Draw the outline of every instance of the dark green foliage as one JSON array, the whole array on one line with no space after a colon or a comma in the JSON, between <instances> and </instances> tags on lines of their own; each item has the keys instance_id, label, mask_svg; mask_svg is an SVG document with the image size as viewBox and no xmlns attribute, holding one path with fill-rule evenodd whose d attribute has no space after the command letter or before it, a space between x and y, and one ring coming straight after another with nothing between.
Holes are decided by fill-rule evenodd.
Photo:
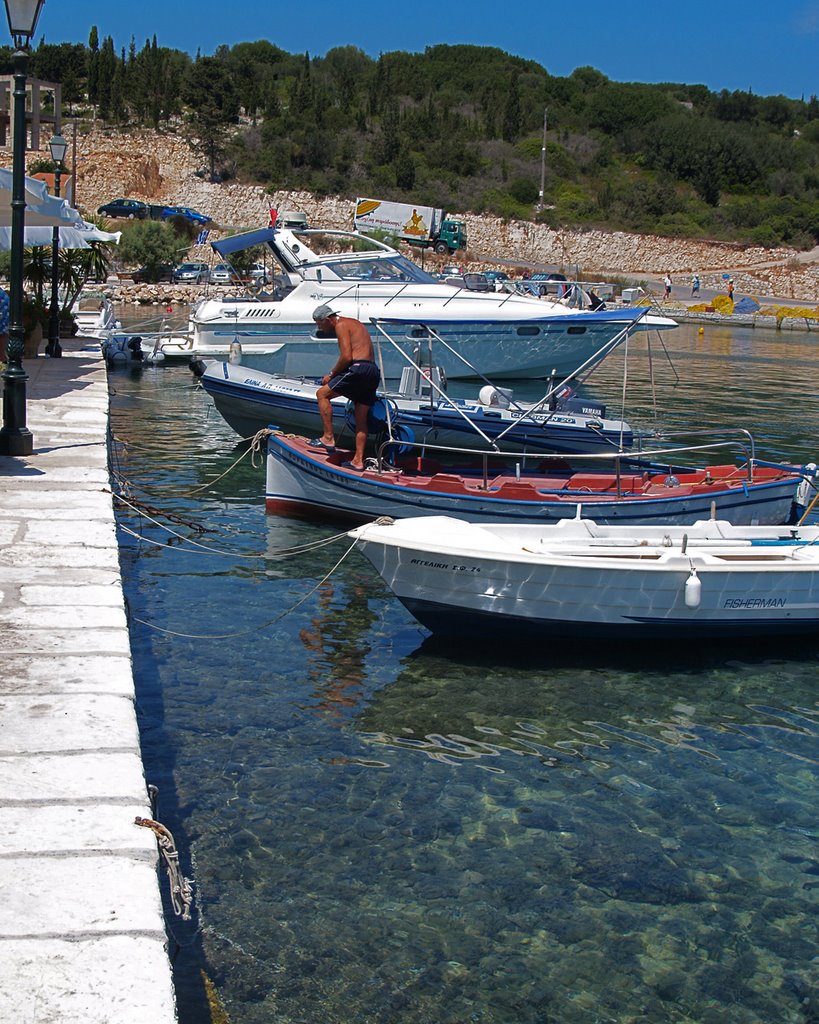
<instances>
[{"instance_id":1,"label":"dark green foliage","mask_svg":"<svg viewBox=\"0 0 819 1024\"><path fill-rule=\"evenodd\" d=\"M155 221L145 220L132 222L124 228L119 246L118 255L126 264L130 263L146 267L150 271L157 271L161 265L177 263L178 252L186 247L187 240L181 239L171 224Z\"/></svg>"},{"instance_id":2,"label":"dark green foliage","mask_svg":"<svg viewBox=\"0 0 819 1024\"><path fill-rule=\"evenodd\" d=\"M568 77L554 77L538 64L490 47L435 45L421 53L387 52L373 60L354 46L338 46L320 58L286 52L265 40L218 47L211 58L159 47L156 37L117 56L111 37L102 39L93 27L87 46L41 44L31 57L34 75L62 82L68 103L88 99L104 122L177 130L181 113L187 135L216 178L231 173L274 190L291 188L352 196L368 194L438 206L454 212L486 211L510 218L534 218L553 225L582 225L773 244L812 245L819 240L819 102L725 90L716 93L701 85L617 83L591 67L578 68ZM0 46L0 74L11 71L11 48ZM542 173L545 209L536 209ZM544 113L548 124L545 160L542 156Z\"/></svg>"}]
</instances>

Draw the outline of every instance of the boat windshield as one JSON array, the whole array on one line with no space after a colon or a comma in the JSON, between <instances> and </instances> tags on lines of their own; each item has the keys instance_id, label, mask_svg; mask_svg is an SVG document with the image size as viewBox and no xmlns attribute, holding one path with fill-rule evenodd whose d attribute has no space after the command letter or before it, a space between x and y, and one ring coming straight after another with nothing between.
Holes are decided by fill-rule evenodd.
<instances>
[{"instance_id":1,"label":"boat windshield","mask_svg":"<svg viewBox=\"0 0 819 1024\"><path fill-rule=\"evenodd\" d=\"M322 260L321 267L322 271L328 270L341 280L396 283L412 282L429 284L435 282L435 278L405 257L398 254L394 256L363 257L359 259L347 257L337 260Z\"/></svg>"}]
</instances>

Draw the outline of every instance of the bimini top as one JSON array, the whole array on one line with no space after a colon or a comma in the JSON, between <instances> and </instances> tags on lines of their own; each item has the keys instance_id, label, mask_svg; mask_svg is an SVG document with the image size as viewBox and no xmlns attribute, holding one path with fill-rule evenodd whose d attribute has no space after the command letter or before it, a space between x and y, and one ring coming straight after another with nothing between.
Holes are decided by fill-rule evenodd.
<instances>
[{"instance_id":1,"label":"bimini top","mask_svg":"<svg viewBox=\"0 0 819 1024\"><path fill-rule=\"evenodd\" d=\"M269 245L275 239L275 228L267 227L230 236L216 241L212 243L212 248L222 256L255 246L265 244Z\"/></svg>"}]
</instances>

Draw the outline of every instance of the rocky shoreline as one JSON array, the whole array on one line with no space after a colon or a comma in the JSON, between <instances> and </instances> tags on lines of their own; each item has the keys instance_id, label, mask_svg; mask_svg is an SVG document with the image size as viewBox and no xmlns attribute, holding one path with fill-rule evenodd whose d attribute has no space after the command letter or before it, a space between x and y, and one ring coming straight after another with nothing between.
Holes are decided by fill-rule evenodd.
<instances>
[{"instance_id":1,"label":"rocky shoreline","mask_svg":"<svg viewBox=\"0 0 819 1024\"><path fill-rule=\"evenodd\" d=\"M544 224L450 211L466 221L471 246L465 257L470 264L502 267L507 260L521 265L563 267L567 274L609 280L615 277L651 283L669 272L675 281L688 280L693 272L699 273L703 290L721 290L725 273L732 274L738 295L777 296L796 305L819 302L819 247L808 254L791 248L767 249L756 246L595 230L553 229ZM77 135L76 164L78 171L75 192L78 207L87 214L94 213L99 205L119 196L138 198L149 203L171 203L193 206L214 219L208 242L191 248L190 259L207 259L213 255L209 243L224 235L267 224L271 209L301 209L313 225L344 229L352 227L354 200L335 196L319 197L299 190L269 191L260 185L246 185L234 182L211 183L201 176L200 159L186 142L181 124L177 133L83 127ZM10 165L10 153L0 153L0 166ZM440 259L430 255L426 264L437 269Z\"/></svg>"}]
</instances>

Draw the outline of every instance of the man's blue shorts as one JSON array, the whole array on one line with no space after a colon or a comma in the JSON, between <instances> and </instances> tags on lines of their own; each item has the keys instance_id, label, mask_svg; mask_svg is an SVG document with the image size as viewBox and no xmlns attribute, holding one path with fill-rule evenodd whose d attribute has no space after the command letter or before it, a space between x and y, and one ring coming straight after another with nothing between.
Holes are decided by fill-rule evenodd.
<instances>
[{"instance_id":1,"label":"man's blue shorts","mask_svg":"<svg viewBox=\"0 0 819 1024\"><path fill-rule=\"evenodd\" d=\"M380 382L380 373L376 363L368 360L356 360L351 363L348 368L332 377L328 383L328 387L336 394L361 404L372 406L376 400L376 391Z\"/></svg>"}]
</instances>

